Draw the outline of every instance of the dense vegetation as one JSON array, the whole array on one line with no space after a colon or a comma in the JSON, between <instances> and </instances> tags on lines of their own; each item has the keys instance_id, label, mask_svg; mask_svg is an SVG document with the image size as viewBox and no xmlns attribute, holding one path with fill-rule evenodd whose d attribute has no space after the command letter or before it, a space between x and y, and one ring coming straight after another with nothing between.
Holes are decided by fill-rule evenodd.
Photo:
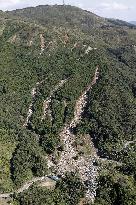
<instances>
[{"instance_id":1,"label":"dense vegetation","mask_svg":"<svg viewBox=\"0 0 136 205\"><path fill-rule=\"evenodd\" d=\"M43 189L39 187L33 186L28 190L30 191L25 191L25 192L16 196L15 194L14 199L17 203L18 201L20 205L25 205L29 204L31 205L35 204L40 205L46 204L44 205L54 205L52 204L61 205L66 205L64 204L71 205L79 204L80 198L84 197L84 188L80 180L76 175L75 173L70 173L72 174L66 174L65 178L62 178L61 181L58 181L54 190L49 190L45 188L43 188Z\"/></svg>"},{"instance_id":2,"label":"dense vegetation","mask_svg":"<svg viewBox=\"0 0 136 205\"><path fill-rule=\"evenodd\" d=\"M77 136L81 135L90 134L93 142L98 151L99 156L119 162L121 166L115 166L112 171L109 166L101 167L99 182L95 204L98 205L127 205L135 203L136 156L135 143L132 143L125 147L125 143L136 140L136 99L136 39L136 28L132 25L119 20L107 19L101 18L87 11L84 11L78 8L69 6L59 6L42 6L9 12L0 12L0 60L1 82L0 88L1 98L1 120L0 125L1 129L0 148L0 192L3 193L15 190L27 181L34 177L43 176L49 173L47 162L47 157L52 157L56 163L63 148L63 144L59 138L59 134L65 123L69 123L73 116L74 112L74 107L78 98L90 83L93 78L96 67L98 65L100 74L98 82L88 94L88 101L81 121L74 131ZM84 198L84 188L77 176L68 174L65 178L58 182L54 190L49 190L34 185L29 190L14 196L14 204L24 205L29 204L39 205L42 204L78 204L81 198ZM51 102L49 108L51 111L51 116L47 115L41 120L43 113L43 103L51 94ZM26 127L23 126L26 120L29 107L32 102L32 114ZM54 87L59 84L61 80L65 80L64 85L53 92ZM31 93L37 82L40 82L36 89L36 94L34 100ZM41 53L41 33L43 37L45 46L43 53ZM91 51L85 54L88 46L92 47Z\"/></svg>"},{"instance_id":3,"label":"dense vegetation","mask_svg":"<svg viewBox=\"0 0 136 205\"><path fill-rule=\"evenodd\" d=\"M97 191L97 195L95 205L101 204L102 205L127 205L131 204L134 205L136 200L136 189L134 183L131 178L127 177L123 177L116 173L117 174L113 174L102 176L100 177L99 182L99 187Z\"/></svg>"}]
</instances>

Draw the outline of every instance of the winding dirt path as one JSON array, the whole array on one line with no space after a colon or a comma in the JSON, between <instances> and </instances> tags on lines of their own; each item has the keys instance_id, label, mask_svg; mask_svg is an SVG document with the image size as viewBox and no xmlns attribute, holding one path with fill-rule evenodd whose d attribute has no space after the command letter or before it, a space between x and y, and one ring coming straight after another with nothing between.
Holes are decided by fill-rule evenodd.
<instances>
[{"instance_id":1,"label":"winding dirt path","mask_svg":"<svg viewBox=\"0 0 136 205\"><path fill-rule=\"evenodd\" d=\"M17 190L13 192L8 193L0 194L0 198L8 198L15 193L21 193L29 188L33 183L37 182L46 181L44 180L48 181L49 179L49 181L51 180L47 177L49 176L45 176L41 177L38 177L34 178L31 180L30 180L23 185L21 186L23 187L21 187Z\"/></svg>"}]
</instances>

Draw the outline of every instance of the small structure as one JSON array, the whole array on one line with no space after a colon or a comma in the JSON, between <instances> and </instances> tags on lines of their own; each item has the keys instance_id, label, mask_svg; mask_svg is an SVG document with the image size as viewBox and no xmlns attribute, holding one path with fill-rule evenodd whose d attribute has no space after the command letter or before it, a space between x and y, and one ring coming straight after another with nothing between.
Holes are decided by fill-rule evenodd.
<instances>
[{"instance_id":1,"label":"small structure","mask_svg":"<svg viewBox=\"0 0 136 205\"><path fill-rule=\"evenodd\" d=\"M54 175L53 176L49 176L47 177L53 180L56 181L60 180L59 179L59 177Z\"/></svg>"}]
</instances>

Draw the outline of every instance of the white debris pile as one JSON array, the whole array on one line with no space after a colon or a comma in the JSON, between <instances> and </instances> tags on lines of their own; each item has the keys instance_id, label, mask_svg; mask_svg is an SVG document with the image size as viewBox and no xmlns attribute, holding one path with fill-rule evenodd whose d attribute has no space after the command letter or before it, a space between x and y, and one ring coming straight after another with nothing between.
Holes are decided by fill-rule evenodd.
<instances>
[{"instance_id":1,"label":"white debris pile","mask_svg":"<svg viewBox=\"0 0 136 205\"><path fill-rule=\"evenodd\" d=\"M32 102L29 106L29 107L26 120L23 126L26 127L27 127L28 123L29 123L29 119L30 119L33 113L33 105Z\"/></svg>"},{"instance_id":2,"label":"white debris pile","mask_svg":"<svg viewBox=\"0 0 136 205\"><path fill-rule=\"evenodd\" d=\"M85 54L89 54L89 52L93 50L97 50L97 48L93 48L89 46L88 46L86 50L85 49Z\"/></svg>"},{"instance_id":3,"label":"white debris pile","mask_svg":"<svg viewBox=\"0 0 136 205\"><path fill-rule=\"evenodd\" d=\"M96 195L97 181L96 182L98 172L97 167L93 165L94 160L98 158L97 153L94 147L93 146L93 151L91 156L85 157L87 156L79 156L79 155L78 151L74 148L73 143L75 142L76 138L76 136L70 131L80 122L82 118L82 114L84 110L85 106L87 102L87 93L92 87L96 82L98 78L98 68L96 68L95 74L93 79L91 83L83 93L77 101L75 106L74 117L69 125L66 125L60 134L60 138L62 139L64 146L64 150L61 154L61 157L59 162L56 166L58 167L56 167L58 174L59 174L63 176L66 172L74 172L78 171L79 174L82 181L85 185L87 189L86 193L86 197L91 201L93 202ZM92 144L90 139L90 147L92 147Z\"/></svg>"},{"instance_id":4,"label":"white debris pile","mask_svg":"<svg viewBox=\"0 0 136 205\"><path fill-rule=\"evenodd\" d=\"M87 189L86 195L86 199L87 198L93 202L96 195L97 183L96 179L97 179L98 172L97 167L94 166L93 163L97 157L97 156L96 152L93 152L93 155L87 157L87 158L83 156L79 156L77 151L74 149L73 144L75 141L75 137L77 137L70 132L70 127L65 127L60 136L63 137L63 141L65 148L63 152L62 153L61 158L58 164L57 163L58 174L63 176L66 172L74 172L78 171L81 180L85 185Z\"/></svg>"},{"instance_id":5,"label":"white debris pile","mask_svg":"<svg viewBox=\"0 0 136 205\"><path fill-rule=\"evenodd\" d=\"M132 45L133 48L136 53L136 45Z\"/></svg>"},{"instance_id":6,"label":"white debris pile","mask_svg":"<svg viewBox=\"0 0 136 205\"><path fill-rule=\"evenodd\" d=\"M87 91L85 91L81 96L77 102L76 103L74 114L74 117L70 125L70 127L75 127L80 121L82 117L82 113L85 106L87 102Z\"/></svg>"},{"instance_id":7,"label":"white debris pile","mask_svg":"<svg viewBox=\"0 0 136 205\"><path fill-rule=\"evenodd\" d=\"M44 120L47 114L49 115L52 120L51 109L50 111L49 107L50 109L51 97L48 97L45 101L44 99L43 106L43 115L41 119L41 121Z\"/></svg>"},{"instance_id":8,"label":"white debris pile","mask_svg":"<svg viewBox=\"0 0 136 205\"><path fill-rule=\"evenodd\" d=\"M45 40L43 34L40 34L41 47L41 50L40 55L44 52L45 46Z\"/></svg>"},{"instance_id":9,"label":"white debris pile","mask_svg":"<svg viewBox=\"0 0 136 205\"><path fill-rule=\"evenodd\" d=\"M123 148L125 149L131 144L135 143L136 141L136 139L132 141L128 141L125 143Z\"/></svg>"},{"instance_id":10,"label":"white debris pile","mask_svg":"<svg viewBox=\"0 0 136 205\"><path fill-rule=\"evenodd\" d=\"M35 99L37 92L37 87L42 83L44 82L42 80L41 82L37 82L35 87L34 88L33 87L31 91L32 101L29 106L28 112L27 113L27 117L25 122L23 126L26 127L27 127L30 121L30 119L33 113L33 107Z\"/></svg>"}]
</instances>

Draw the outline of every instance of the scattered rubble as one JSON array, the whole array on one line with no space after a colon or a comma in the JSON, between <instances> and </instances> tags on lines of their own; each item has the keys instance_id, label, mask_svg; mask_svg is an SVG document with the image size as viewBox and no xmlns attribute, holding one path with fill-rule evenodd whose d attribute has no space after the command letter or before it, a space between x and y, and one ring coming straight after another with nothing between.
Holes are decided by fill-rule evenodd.
<instances>
[{"instance_id":1,"label":"scattered rubble","mask_svg":"<svg viewBox=\"0 0 136 205\"><path fill-rule=\"evenodd\" d=\"M83 93L80 97L75 106L74 117L69 125L66 125L60 134L60 137L63 142L64 146L64 150L61 154L61 156L60 160L56 166L57 172L60 175L64 175L67 171L70 172L74 172L78 171L79 174L82 181L85 185L87 189L86 195L86 199L87 198L93 202L96 195L97 181L98 169L97 167L93 165L93 163L97 157L97 153L95 152L90 156L79 156L78 151L72 146L75 141L76 136L73 134L71 130L81 121L83 111L87 102L87 92L93 87L91 86L95 84L98 77L99 71L98 73L98 68L97 66L94 77L91 83ZM92 146L91 140L90 142L90 146Z\"/></svg>"},{"instance_id":2,"label":"scattered rubble","mask_svg":"<svg viewBox=\"0 0 136 205\"><path fill-rule=\"evenodd\" d=\"M41 121L45 119L46 115L50 116L51 122L52 120L52 113L50 107L52 96L56 91L64 85L64 82L65 84L67 80L65 79L66 80L61 80L59 84L55 86L55 88L50 92L50 96L45 100L44 99L43 106L43 115L41 119Z\"/></svg>"},{"instance_id":3,"label":"scattered rubble","mask_svg":"<svg viewBox=\"0 0 136 205\"><path fill-rule=\"evenodd\" d=\"M30 119L33 113L33 107L36 95L37 91L37 87L44 82L42 80L41 82L37 82L35 87L33 88L32 88L31 92L32 100L31 105L30 103L29 108L27 113L27 117L25 122L23 126L26 127L27 127L30 121Z\"/></svg>"},{"instance_id":4,"label":"scattered rubble","mask_svg":"<svg viewBox=\"0 0 136 205\"><path fill-rule=\"evenodd\" d=\"M15 43L17 37L16 33L10 40L11 43Z\"/></svg>"},{"instance_id":5,"label":"scattered rubble","mask_svg":"<svg viewBox=\"0 0 136 205\"><path fill-rule=\"evenodd\" d=\"M89 52L93 50L97 50L97 48L93 48L89 46L88 47L85 51L85 54L89 54Z\"/></svg>"},{"instance_id":6,"label":"scattered rubble","mask_svg":"<svg viewBox=\"0 0 136 205\"><path fill-rule=\"evenodd\" d=\"M31 39L28 43L28 46L31 47L33 43L33 41Z\"/></svg>"},{"instance_id":7,"label":"scattered rubble","mask_svg":"<svg viewBox=\"0 0 136 205\"><path fill-rule=\"evenodd\" d=\"M41 46L41 50L40 55L44 52L45 46L45 40L43 34L40 34Z\"/></svg>"},{"instance_id":8,"label":"scattered rubble","mask_svg":"<svg viewBox=\"0 0 136 205\"><path fill-rule=\"evenodd\" d=\"M136 139L132 141L127 141L124 145L123 149L127 148L130 144L132 144L136 142Z\"/></svg>"},{"instance_id":9,"label":"scattered rubble","mask_svg":"<svg viewBox=\"0 0 136 205\"><path fill-rule=\"evenodd\" d=\"M133 48L136 53L136 45L132 45Z\"/></svg>"},{"instance_id":10,"label":"scattered rubble","mask_svg":"<svg viewBox=\"0 0 136 205\"><path fill-rule=\"evenodd\" d=\"M77 49L78 45L78 44L77 41L71 49L72 52L76 47Z\"/></svg>"}]
</instances>

